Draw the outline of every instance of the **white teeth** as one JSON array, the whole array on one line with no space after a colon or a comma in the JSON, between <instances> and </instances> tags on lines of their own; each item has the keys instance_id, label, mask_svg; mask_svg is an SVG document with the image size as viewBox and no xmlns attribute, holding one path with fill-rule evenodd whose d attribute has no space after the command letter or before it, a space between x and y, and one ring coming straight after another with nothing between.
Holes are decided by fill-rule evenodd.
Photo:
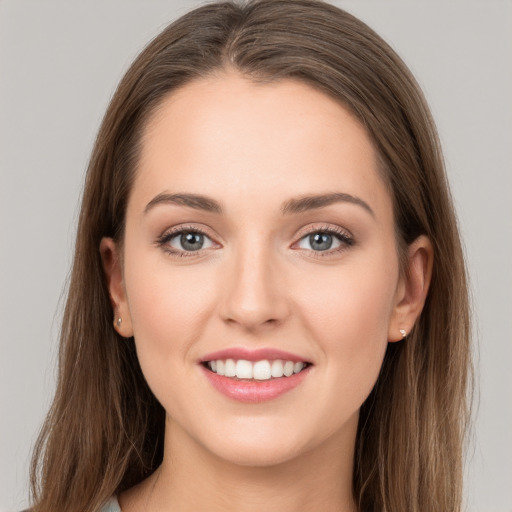
<instances>
[{"instance_id":1,"label":"white teeth","mask_svg":"<svg viewBox=\"0 0 512 512\"><path fill-rule=\"evenodd\" d=\"M265 360L254 363L253 368L253 375L254 379L259 380L267 380L271 378L271 367L269 361Z\"/></svg>"},{"instance_id":2,"label":"white teeth","mask_svg":"<svg viewBox=\"0 0 512 512\"><path fill-rule=\"evenodd\" d=\"M284 365L283 371L285 376L288 377L292 375L294 370L294 363L291 361L286 361Z\"/></svg>"},{"instance_id":3,"label":"white teeth","mask_svg":"<svg viewBox=\"0 0 512 512\"><path fill-rule=\"evenodd\" d=\"M234 377L236 374L236 370L235 361L232 359L227 359L225 362L224 375L227 377Z\"/></svg>"},{"instance_id":4,"label":"white teeth","mask_svg":"<svg viewBox=\"0 0 512 512\"><path fill-rule=\"evenodd\" d=\"M283 377L284 373L283 372L283 361L279 360L276 360L272 362L271 371L271 376L274 377L278 378L279 377Z\"/></svg>"},{"instance_id":5,"label":"white teeth","mask_svg":"<svg viewBox=\"0 0 512 512\"><path fill-rule=\"evenodd\" d=\"M252 379L253 377L253 366L251 362L250 361L242 360L238 360L236 364L236 377L240 379Z\"/></svg>"},{"instance_id":6,"label":"white teeth","mask_svg":"<svg viewBox=\"0 0 512 512\"><path fill-rule=\"evenodd\" d=\"M253 379L262 381L274 378L289 377L300 372L306 367L306 363L280 360L262 360L254 362L243 360L226 359L228 360L217 360L209 361L207 365L213 372L219 375L229 377L235 377L239 379Z\"/></svg>"}]
</instances>

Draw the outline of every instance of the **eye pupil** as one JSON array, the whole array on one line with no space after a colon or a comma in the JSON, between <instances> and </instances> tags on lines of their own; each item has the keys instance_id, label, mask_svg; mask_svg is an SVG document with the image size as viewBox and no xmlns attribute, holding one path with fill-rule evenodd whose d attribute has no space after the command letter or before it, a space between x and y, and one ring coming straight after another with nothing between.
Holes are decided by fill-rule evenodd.
<instances>
[{"instance_id":1,"label":"eye pupil","mask_svg":"<svg viewBox=\"0 0 512 512\"><path fill-rule=\"evenodd\" d=\"M196 251L201 249L204 243L204 235L199 233L195 233L189 232L190 233L185 233L181 235L180 240L182 246L185 250L192 251Z\"/></svg>"},{"instance_id":2,"label":"eye pupil","mask_svg":"<svg viewBox=\"0 0 512 512\"><path fill-rule=\"evenodd\" d=\"M309 236L309 240L311 248L315 250L322 251L327 250L331 248L333 241L333 236L327 233L314 233Z\"/></svg>"}]
</instances>

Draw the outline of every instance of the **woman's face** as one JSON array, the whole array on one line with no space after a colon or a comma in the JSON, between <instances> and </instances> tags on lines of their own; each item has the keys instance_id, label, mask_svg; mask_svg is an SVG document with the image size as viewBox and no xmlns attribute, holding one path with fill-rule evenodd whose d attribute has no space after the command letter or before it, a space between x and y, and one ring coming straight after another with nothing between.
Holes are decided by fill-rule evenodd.
<instances>
[{"instance_id":1,"label":"woman's face","mask_svg":"<svg viewBox=\"0 0 512 512\"><path fill-rule=\"evenodd\" d=\"M145 130L139 167L128 204L123 255L116 262L116 248L111 240L103 240L103 256L114 255L110 279L111 296L123 321L120 332L126 336L134 335L139 360L147 382L167 413L169 426L203 450L239 464L263 465L279 463L335 441L353 447L359 410L377 379L388 341L398 341L405 287L399 274L391 197L378 172L375 152L363 127L342 105L307 85L292 80L263 85L253 83L233 72L218 77L198 80L167 97Z\"/></svg>"}]
</instances>

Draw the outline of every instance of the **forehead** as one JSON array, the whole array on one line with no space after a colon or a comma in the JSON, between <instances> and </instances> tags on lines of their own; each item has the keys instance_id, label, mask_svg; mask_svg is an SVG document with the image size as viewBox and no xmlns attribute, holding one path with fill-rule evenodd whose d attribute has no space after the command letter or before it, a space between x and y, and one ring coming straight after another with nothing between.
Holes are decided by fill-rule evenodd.
<instances>
[{"instance_id":1,"label":"forehead","mask_svg":"<svg viewBox=\"0 0 512 512\"><path fill-rule=\"evenodd\" d=\"M289 196L337 191L360 196L377 207L390 208L390 198L379 172L376 154L364 127L341 103L308 85L294 80L285 80L269 83L255 83L235 73L200 79L186 85L166 97L148 123L143 134L142 147L133 194L148 199L163 191L204 193L219 197L222 202L243 197L247 200L264 195L270 202L273 197L277 201Z\"/></svg>"}]
</instances>

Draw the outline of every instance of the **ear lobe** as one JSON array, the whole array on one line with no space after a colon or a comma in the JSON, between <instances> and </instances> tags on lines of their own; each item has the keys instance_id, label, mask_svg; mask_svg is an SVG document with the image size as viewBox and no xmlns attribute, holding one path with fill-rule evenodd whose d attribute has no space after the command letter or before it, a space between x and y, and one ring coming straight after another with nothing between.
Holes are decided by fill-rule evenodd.
<instances>
[{"instance_id":1,"label":"ear lobe","mask_svg":"<svg viewBox=\"0 0 512 512\"><path fill-rule=\"evenodd\" d=\"M415 240L408 248L408 263L405 275L401 277L401 281L397 289L396 303L391 318L389 326L388 339L391 342L399 341L404 337L400 331L403 330L407 333L411 331L415 323L420 315L425 303L431 280L434 255L432 244L426 236L422 235Z\"/></svg>"},{"instance_id":2,"label":"ear lobe","mask_svg":"<svg viewBox=\"0 0 512 512\"><path fill-rule=\"evenodd\" d=\"M118 247L112 238L103 237L99 248L105 274L111 302L114 313L113 324L116 331L123 337L129 337L133 336L132 323L125 291L122 265Z\"/></svg>"}]
</instances>

